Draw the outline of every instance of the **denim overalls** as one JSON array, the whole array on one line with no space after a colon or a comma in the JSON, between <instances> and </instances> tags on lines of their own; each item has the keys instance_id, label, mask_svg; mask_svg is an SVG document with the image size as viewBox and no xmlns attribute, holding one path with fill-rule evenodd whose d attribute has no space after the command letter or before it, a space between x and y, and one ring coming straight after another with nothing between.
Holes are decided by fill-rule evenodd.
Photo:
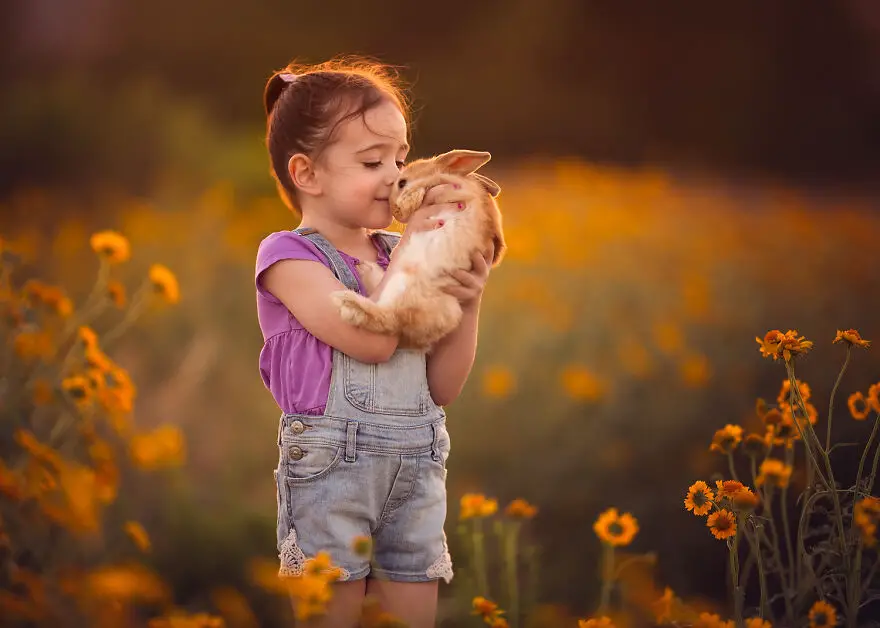
<instances>
[{"instance_id":1,"label":"denim overalls","mask_svg":"<svg viewBox=\"0 0 880 628\"><path fill-rule=\"evenodd\" d=\"M281 576L301 575L305 561L325 549L346 581L373 576L395 581L416 582L452 578L452 565L443 528L446 516L446 461L451 447L443 409L432 402L427 383L425 354L419 351L398 349L388 362L374 365L359 362L334 348L330 389L324 416L289 414L281 415L278 439L280 456L275 473L278 505L277 534ZM348 289L358 290L357 280L334 247L316 231L299 228L298 233L313 242L326 257L334 274ZM359 556L351 545L358 536L372 539L373 556ZM397 235L379 231L380 240L389 252Z\"/></svg>"}]
</instances>

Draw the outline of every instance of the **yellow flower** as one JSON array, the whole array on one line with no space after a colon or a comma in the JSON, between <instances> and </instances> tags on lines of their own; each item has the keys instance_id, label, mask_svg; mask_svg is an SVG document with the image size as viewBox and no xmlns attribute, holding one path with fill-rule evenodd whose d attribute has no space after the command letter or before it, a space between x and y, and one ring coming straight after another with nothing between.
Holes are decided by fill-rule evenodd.
<instances>
[{"instance_id":1,"label":"yellow flower","mask_svg":"<svg viewBox=\"0 0 880 628\"><path fill-rule=\"evenodd\" d=\"M156 574L141 565L132 564L128 565L110 565L99 568L88 575L85 580L86 591L97 598L109 601L114 600L118 601L135 600L160 601L169 599L169 591Z\"/></svg>"},{"instance_id":2,"label":"yellow flower","mask_svg":"<svg viewBox=\"0 0 880 628\"><path fill-rule=\"evenodd\" d=\"M153 264L149 271L149 278L156 292L169 303L173 304L178 302L180 298L179 286L175 275L166 267L160 264Z\"/></svg>"},{"instance_id":3,"label":"yellow flower","mask_svg":"<svg viewBox=\"0 0 880 628\"><path fill-rule=\"evenodd\" d=\"M86 349L98 347L98 336L89 326L80 326L78 329L78 337L80 341Z\"/></svg>"},{"instance_id":4,"label":"yellow flower","mask_svg":"<svg viewBox=\"0 0 880 628\"><path fill-rule=\"evenodd\" d=\"M356 555L362 557L369 557L372 553L372 539L367 536L356 536L352 542L352 548Z\"/></svg>"},{"instance_id":5,"label":"yellow flower","mask_svg":"<svg viewBox=\"0 0 880 628\"><path fill-rule=\"evenodd\" d=\"M148 552L151 547L151 543L147 533L140 523L133 521L129 521L124 524L124 530L139 549L143 552Z\"/></svg>"},{"instance_id":6,"label":"yellow flower","mask_svg":"<svg viewBox=\"0 0 880 628\"><path fill-rule=\"evenodd\" d=\"M630 513L625 513L619 516L617 508L610 508L600 514L593 527L598 537L605 543L617 547L629 545L637 534L639 529L637 521Z\"/></svg>"},{"instance_id":7,"label":"yellow flower","mask_svg":"<svg viewBox=\"0 0 880 628\"><path fill-rule=\"evenodd\" d=\"M13 348L16 354L26 362L30 362L36 359L48 359L52 357L54 350L51 337L49 334L43 331L25 331L16 335L13 344Z\"/></svg>"},{"instance_id":8,"label":"yellow flower","mask_svg":"<svg viewBox=\"0 0 880 628\"><path fill-rule=\"evenodd\" d=\"M150 470L165 466L177 466L183 463L185 456L185 442L182 432L175 426L169 425L159 427L152 432L132 436L129 444L131 459L142 469Z\"/></svg>"},{"instance_id":9,"label":"yellow flower","mask_svg":"<svg viewBox=\"0 0 880 628\"><path fill-rule=\"evenodd\" d=\"M516 518L529 519L535 516L537 508L523 499L515 499L509 504L505 510L505 512L509 517Z\"/></svg>"},{"instance_id":10,"label":"yellow flower","mask_svg":"<svg viewBox=\"0 0 880 628\"><path fill-rule=\"evenodd\" d=\"M867 403L875 412L880 413L880 383L877 383L870 386L868 392Z\"/></svg>"},{"instance_id":11,"label":"yellow flower","mask_svg":"<svg viewBox=\"0 0 880 628\"><path fill-rule=\"evenodd\" d=\"M759 474L756 480L756 485L761 486L766 483L780 488L784 488L788 486L792 472L792 467L777 459L772 458L768 458L760 464Z\"/></svg>"},{"instance_id":12,"label":"yellow flower","mask_svg":"<svg viewBox=\"0 0 880 628\"><path fill-rule=\"evenodd\" d=\"M878 524L880 524L880 498L869 496L858 501L855 506L853 516L854 522L860 530L863 543L868 547L874 547L877 543L876 532Z\"/></svg>"},{"instance_id":13,"label":"yellow flower","mask_svg":"<svg viewBox=\"0 0 880 628\"><path fill-rule=\"evenodd\" d=\"M515 385L515 380L511 371L505 367L501 366L496 366L487 370L483 377L483 390L486 395L490 397L497 398L507 397L512 391Z\"/></svg>"},{"instance_id":14,"label":"yellow flower","mask_svg":"<svg viewBox=\"0 0 880 628\"><path fill-rule=\"evenodd\" d=\"M202 612L191 614L179 609L175 609L161 617L150 619L146 628L224 628L226 624L222 618L210 615Z\"/></svg>"},{"instance_id":15,"label":"yellow flower","mask_svg":"<svg viewBox=\"0 0 880 628\"><path fill-rule=\"evenodd\" d=\"M837 616L835 608L826 602L822 601L817 601L811 608L808 615L810 628L823 628L837 625Z\"/></svg>"},{"instance_id":16,"label":"yellow flower","mask_svg":"<svg viewBox=\"0 0 880 628\"><path fill-rule=\"evenodd\" d=\"M481 596L473 597L472 604L473 610L472 614L480 616L485 619L490 618L494 618L504 612L499 610L497 604Z\"/></svg>"},{"instance_id":17,"label":"yellow flower","mask_svg":"<svg viewBox=\"0 0 880 628\"><path fill-rule=\"evenodd\" d=\"M759 504L759 498L749 487L744 487L742 490L731 497L732 504L735 510L744 512L754 510Z\"/></svg>"},{"instance_id":18,"label":"yellow flower","mask_svg":"<svg viewBox=\"0 0 880 628\"><path fill-rule=\"evenodd\" d=\"M743 430L741 426L728 424L723 428L715 432L710 448L710 451L723 454L728 454L732 452L741 441Z\"/></svg>"},{"instance_id":19,"label":"yellow flower","mask_svg":"<svg viewBox=\"0 0 880 628\"><path fill-rule=\"evenodd\" d=\"M782 358L787 362L798 355L805 354L812 348L813 342L805 340L803 336L797 337L797 330L789 330L784 334L778 330L772 330L765 335L763 340L756 337L761 352L764 357L771 357L775 360Z\"/></svg>"},{"instance_id":20,"label":"yellow flower","mask_svg":"<svg viewBox=\"0 0 880 628\"><path fill-rule=\"evenodd\" d=\"M747 489L741 482L734 480L719 481L716 482L716 492L718 500L725 498L731 498L742 491Z\"/></svg>"},{"instance_id":21,"label":"yellow flower","mask_svg":"<svg viewBox=\"0 0 880 628\"><path fill-rule=\"evenodd\" d=\"M598 617L600 618L579 619L578 628L615 628L615 625L609 617L605 616Z\"/></svg>"},{"instance_id":22,"label":"yellow flower","mask_svg":"<svg viewBox=\"0 0 880 628\"><path fill-rule=\"evenodd\" d=\"M777 400L779 406L785 406L790 404L790 398L791 385L790 380L786 377L782 382L780 391ZM808 384L799 380L796 380L799 392L802 399L805 403L811 398L811 390Z\"/></svg>"},{"instance_id":23,"label":"yellow flower","mask_svg":"<svg viewBox=\"0 0 880 628\"><path fill-rule=\"evenodd\" d=\"M583 366L575 365L571 365L565 369L562 375L562 386L568 396L576 400L596 401L602 397L606 389L606 385L589 370Z\"/></svg>"},{"instance_id":24,"label":"yellow flower","mask_svg":"<svg viewBox=\"0 0 880 628\"><path fill-rule=\"evenodd\" d=\"M82 376L73 376L64 379L62 382L62 389L79 405L87 404L91 398L91 388L89 380Z\"/></svg>"},{"instance_id":25,"label":"yellow flower","mask_svg":"<svg viewBox=\"0 0 880 628\"><path fill-rule=\"evenodd\" d=\"M128 241L125 237L118 233L113 231L102 231L92 235L90 239L90 243L93 250L100 256L105 259L110 263L119 263L127 261L130 256L130 246Z\"/></svg>"},{"instance_id":26,"label":"yellow flower","mask_svg":"<svg viewBox=\"0 0 880 628\"><path fill-rule=\"evenodd\" d=\"M689 487L688 493L684 501L684 505L688 511L692 511L696 516L703 516L709 513L712 507L714 498L713 493L706 483L702 481L698 481Z\"/></svg>"},{"instance_id":27,"label":"yellow flower","mask_svg":"<svg viewBox=\"0 0 880 628\"><path fill-rule=\"evenodd\" d=\"M121 309L125 307L127 300L125 287L121 282L114 280L110 280L107 285L106 290L106 296L113 305L118 308Z\"/></svg>"},{"instance_id":28,"label":"yellow flower","mask_svg":"<svg viewBox=\"0 0 880 628\"><path fill-rule=\"evenodd\" d=\"M663 595L658 599L652 603L652 607L657 623L662 624L670 623L673 619L673 615L675 600L674 591L669 587L665 587Z\"/></svg>"},{"instance_id":29,"label":"yellow flower","mask_svg":"<svg viewBox=\"0 0 880 628\"><path fill-rule=\"evenodd\" d=\"M693 624L693 628L734 628L734 622L726 622L722 620L719 615L706 612L701 612L695 623Z\"/></svg>"},{"instance_id":30,"label":"yellow flower","mask_svg":"<svg viewBox=\"0 0 880 628\"><path fill-rule=\"evenodd\" d=\"M853 329L843 331L839 329L833 343L844 342L851 346L857 346L862 348L866 348L870 346L870 341L864 340L861 337L858 331Z\"/></svg>"},{"instance_id":31,"label":"yellow flower","mask_svg":"<svg viewBox=\"0 0 880 628\"><path fill-rule=\"evenodd\" d=\"M848 399L848 407L854 420L864 420L868 415L871 409L867 399L864 396L861 391L852 394Z\"/></svg>"},{"instance_id":32,"label":"yellow flower","mask_svg":"<svg viewBox=\"0 0 880 628\"><path fill-rule=\"evenodd\" d=\"M724 508L708 516L707 525L715 538L721 540L734 536L737 531L737 523L734 514Z\"/></svg>"},{"instance_id":33,"label":"yellow flower","mask_svg":"<svg viewBox=\"0 0 880 628\"><path fill-rule=\"evenodd\" d=\"M462 496L461 501L461 506L460 519L464 520L469 518L478 517L486 517L490 516L496 512L498 507L497 500L488 498L481 494L468 493Z\"/></svg>"}]
</instances>

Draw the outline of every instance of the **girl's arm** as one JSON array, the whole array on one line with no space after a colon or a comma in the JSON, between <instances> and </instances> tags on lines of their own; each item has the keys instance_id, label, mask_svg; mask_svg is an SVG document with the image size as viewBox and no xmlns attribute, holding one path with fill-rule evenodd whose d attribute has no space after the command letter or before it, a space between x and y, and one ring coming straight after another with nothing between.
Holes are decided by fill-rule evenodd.
<instances>
[{"instance_id":1,"label":"girl's arm","mask_svg":"<svg viewBox=\"0 0 880 628\"><path fill-rule=\"evenodd\" d=\"M428 356L427 365L427 378L432 399L437 405L444 406L450 404L459 396L470 373L475 358L477 342L479 313L482 295L489 272L489 263L479 254L475 254L471 271L454 271L453 276L459 281L460 285L448 288L447 292L457 297L462 305L463 316L460 325L436 344Z\"/></svg>"},{"instance_id":2,"label":"girl's arm","mask_svg":"<svg viewBox=\"0 0 880 628\"><path fill-rule=\"evenodd\" d=\"M275 263L264 272L262 278L264 287L283 303L298 321L316 338L359 361L372 364L386 362L397 349L398 337L380 334L358 328L344 321L339 314L338 307L332 303L330 296L332 292L347 289L326 266L316 261L292 259L287 259Z\"/></svg>"}]
</instances>

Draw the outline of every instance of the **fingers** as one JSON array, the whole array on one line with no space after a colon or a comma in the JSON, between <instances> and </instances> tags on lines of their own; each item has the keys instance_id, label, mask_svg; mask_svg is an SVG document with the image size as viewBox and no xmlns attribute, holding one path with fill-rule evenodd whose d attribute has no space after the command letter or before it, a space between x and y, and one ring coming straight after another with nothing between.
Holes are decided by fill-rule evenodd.
<instances>
[{"instance_id":1,"label":"fingers","mask_svg":"<svg viewBox=\"0 0 880 628\"><path fill-rule=\"evenodd\" d=\"M423 206L439 204L443 204L460 202L464 203L468 199L470 195L464 193L460 185L456 184L446 183L434 186L428 190L423 201Z\"/></svg>"}]
</instances>

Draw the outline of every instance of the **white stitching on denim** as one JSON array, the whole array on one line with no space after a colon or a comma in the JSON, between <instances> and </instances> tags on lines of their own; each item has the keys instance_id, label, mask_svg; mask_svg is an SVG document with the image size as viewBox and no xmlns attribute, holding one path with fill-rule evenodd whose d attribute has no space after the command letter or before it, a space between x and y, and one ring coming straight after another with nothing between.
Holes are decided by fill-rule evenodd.
<instances>
[{"instance_id":1,"label":"white stitching on denim","mask_svg":"<svg viewBox=\"0 0 880 628\"><path fill-rule=\"evenodd\" d=\"M445 531L443 537L443 550L441 554L426 571L426 575L431 578L442 578L448 585L453 577L453 567L446 540Z\"/></svg>"},{"instance_id":2,"label":"white stitching on denim","mask_svg":"<svg viewBox=\"0 0 880 628\"><path fill-rule=\"evenodd\" d=\"M281 546L279 555L280 563L279 576L284 577L293 577L302 575L306 557L298 545L296 531L292 529Z\"/></svg>"}]
</instances>

